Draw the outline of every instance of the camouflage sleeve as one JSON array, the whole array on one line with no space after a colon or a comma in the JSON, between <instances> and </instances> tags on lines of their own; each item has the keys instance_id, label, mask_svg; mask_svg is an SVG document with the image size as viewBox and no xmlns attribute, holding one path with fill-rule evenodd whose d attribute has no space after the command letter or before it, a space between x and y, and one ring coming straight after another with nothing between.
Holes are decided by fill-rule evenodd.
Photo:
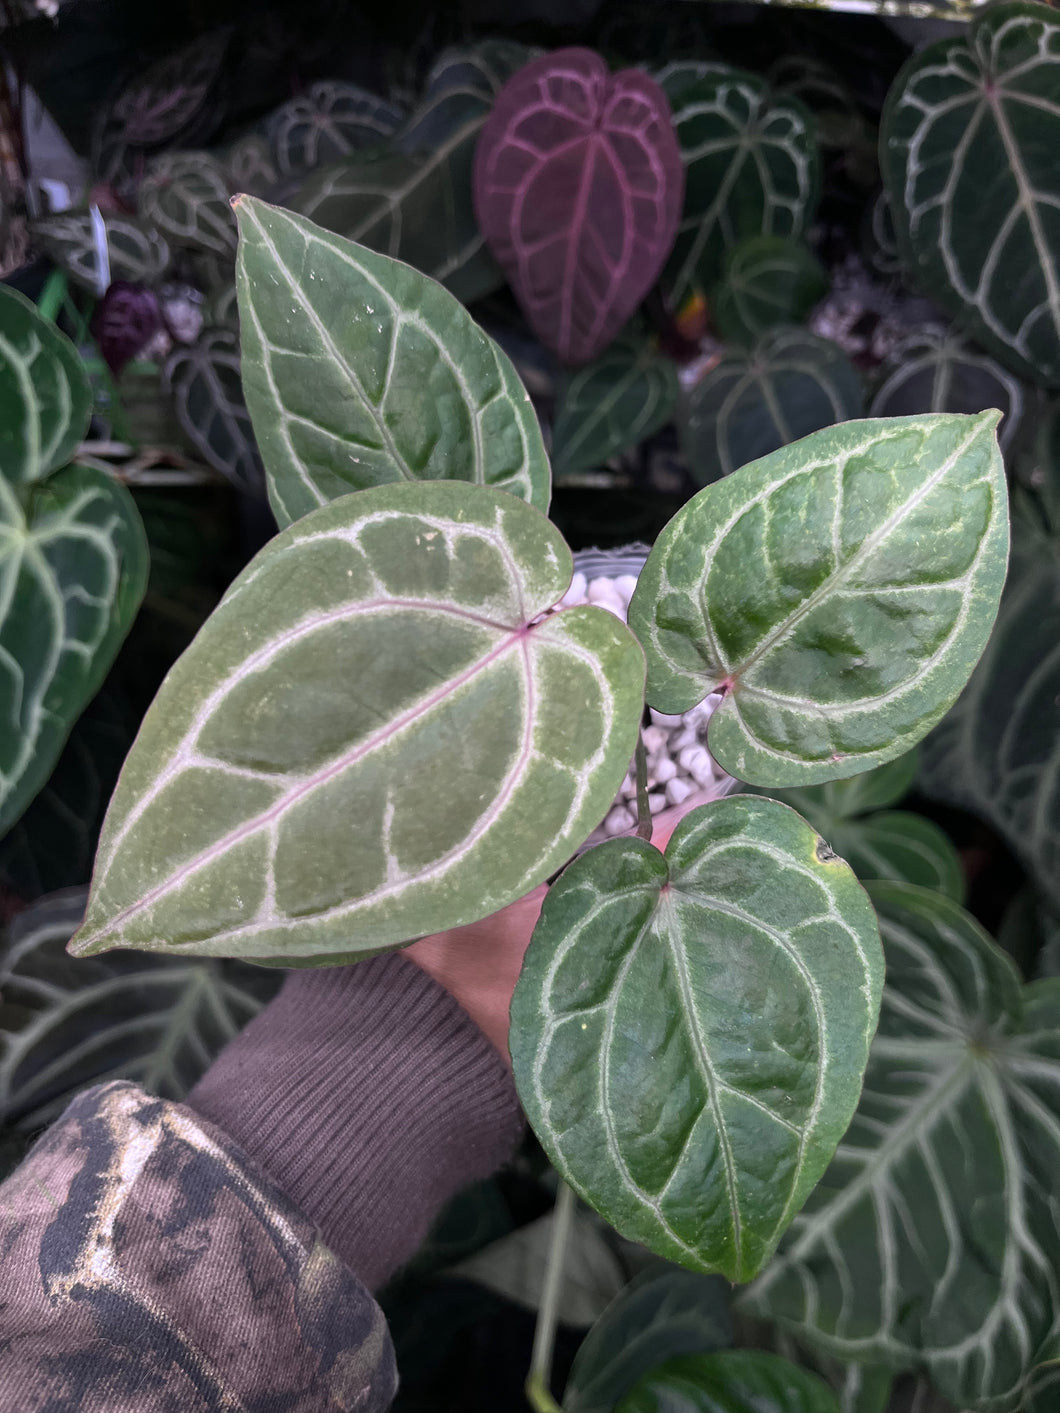
<instances>
[{"instance_id":1,"label":"camouflage sleeve","mask_svg":"<svg viewBox=\"0 0 1060 1413\"><path fill-rule=\"evenodd\" d=\"M393 1352L382 1313L364 1287L318 1238L312 1226L224 1134L181 1105L153 1098L131 1083L115 1082L87 1091L76 1099L0 1189L0 1408L3 1413L270 1413L315 1413L332 1410L383 1413L397 1388Z\"/></svg>"}]
</instances>

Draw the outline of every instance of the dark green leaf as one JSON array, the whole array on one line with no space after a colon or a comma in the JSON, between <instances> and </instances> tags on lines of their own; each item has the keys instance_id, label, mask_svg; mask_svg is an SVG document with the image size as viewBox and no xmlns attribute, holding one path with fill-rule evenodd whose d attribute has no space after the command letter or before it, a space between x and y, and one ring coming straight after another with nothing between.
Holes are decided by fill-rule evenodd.
<instances>
[{"instance_id":1,"label":"dark green leaf","mask_svg":"<svg viewBox=\"0 0 1060 1413\"><path fill-rule=\"evenodd\" d=\"M887 808L900 802L911 789L916 778L919 761L919 750L914 750L873 769L851 777L784 791L784 799L822 833L837 822L853 819L860 815Z\"/></svg>"},{"instance_id":2,"label":"dark green leaf","mask_svg":"<svg viewBox=\"0 0 1060 1413\"><path fill-rule=\"evenodd\" d=\"M48 321L25 296L5 285L0 288L0 477L11 485L36 481L68 463L87 431L92 402L88 377L75 346Z\"/></svg>"},{"instance_id":3,"label":"dark green leaf","mask_svg":"<svg viewBox=\"0 0 1060 1413\"><path fill-rule=\"evenodd\" d=\"M534 410L508 358L477 326L453 297L413 269L321 231L303 218L247 198L238 204L241 233L238 282L245 394L265 464L271 502L281 526L348 491L391 481L438 479L471 481L510 490L544 510L548 505L550 472Z\"/></svg>"},{"instance_id":4,"label":"dark green leaf","mask_svg":"<svg viewBox=\"0 0 1060 1413\"><path fill-rule=\"evenodd\" d=\"M815 431L859 415L864 394L858 373L838 345L799 329L779 329L766 334L753 350L728 349L687 394L682 410L682 441L692 475L701 484L710 484L757 457L763 456Z\"/></svg>"},{"instance_id":5,"label":"dark green leaf","mask_svg":"<svg viewBox=\"0 0 1060 1413\"><path fill-rule=\"evenodd\" d=\"M882 811L834 827L825 833L828 842L851 866L861 880L890 879L919 885L942 893L959 903L963 901L965 888L960 858L945 832L931 820L907 811Z\"/></svg>"},{"instance_id":6,"label":"dark green leaf","mask_svg":"<svg viewBox=\"0 0 1060 1413\"><path fill-rule=\"evenodd\" d=\"M997 413L855 422L818 433L746 467L696 495L663 530L640 576L628 617L649 658L648 701L666 714L686 711L714 690L726 693L709 724L709 748L721 767L737 778L768 788L818 783L878 765L907 751L937 722L959 693L990 635L1004 578L1008 535L1004 470L994 434Z\"/></svg>"},{"instance_id":7,"label":"dark green leaf","mask_svg":"<svg viewBox=\"0 0 1060 1413\"><path fill-rule=\"evenodd\" d=\"M33 232L50 258L70 275L71 280L94 296L100 297L110 280L122 279L141 284L154 284L168 269L171 257L167 241L151 225L117 213L92 213L83 211L50 216L34 223ZM97 232L101 227L106 246L106 268L101 269Z\"/></svg>"},{"instance_id":8,"label":"dark green leaf","mask_svg":"<svg viewBox=\"0 0 1060 1413\"><path fill-rule=\"evenodd\" d=\"M401 107L352 83L335 79L313 83L307 90L284 104L271 115L268 127L278 172L283 175L331 162L358 149L375 146L383 142L397 130L404 116Z\"/></svg>"},{"instance_id":9,"label":"dark green leaf","mask_svg":"<svg viewBox=\"0 0 1060 1413\"><path fill-rule=\"evenodd\" d=\"M231 328L205 328L194 344L177 346L163 367L163 384L170 396L181 430L205 462L242 489L260 490L263 478L251 420L244 401L238 334Z\"/></svg>"},{"instance_id":10,"label":"dark green leaf","mask_svg":"<svg viewBox=\"0 0 1060 1413\"><path fill-rule=\"evenodd\" d=\"M377 487L323 507L279 535L251 562L165 680L129 756L105 823L86 923L71 948L82 955L118 946L318 964L372 952L492 913L556 871L604 815L629 767L642 709L643 658L631 633L606 610L581 606L534 621L563 595L572 577L571 554L544 515L507 493L460 483L426 482Z\"/></svg>"},{"instance_id":11,"label":"dark green leaf","mask_svg":"<svg viewBox=\"0 0 1060 1413\"><path fill-rule=\"evenodd\" d=\"M679 1357L666 1362L643 1377L618 1407L617 1413L839 1413L839 1406L832 1391L818 1376L774 1354L759 1350L742 1349Z\"/></svg>"},{"instance_id":12,"label":"dark green leaf","mask_svg":"<svg viewBox=\"0 0 1060 1413\"><path fill-rule=\"evenodd\" d=\"M235 255L236 230L229 204L228 176L220 162L206 151L178 151L164 154L153 161L139 189L139 214L143 220L156 226L172 244L211 253L229 260Z\"/></svg>"},{"instance_id":13,"label":"dark green leaf","mask_svg":"<svg viewBox=\"0 0 1060 1413\"><path fill-rule=\"evenodd\" d=\"M721 338L730 343L751 347L768 331L778 326L801 324L828 290L828 279L823 266L806 245L797 240L776 236L755 236L741 242L728 254L721 283L713 290L708 303L713 322Z\"/></svg>"},{"instance_id":14,"label":"dark green leaf","mask_svg":"<svg viewBox=\"0 0 1060 1413\"><path fill-rule=\"evenodd\" d=\"M854 876L795 812L771 800L739 795L696 809L679 824L664 855L639 839L613 839L576 859L549 892L513 997L511 1047L516 1086L535 1131L561 1175L620 1232L691 1268L746 1281L761 1268L820 1176L854 1111L877 1012L883 969L874 914Z\"/></svg>"},{"instance_id":15,"label":"dark green leaf","mask_svg":"<svg viewBox=\"0 0 1060 1413\"><path fill-rule=\"evenodd\" d=\"M679 390L676 368L649 339L629 333L617 339L604 354L566 378L559 388L553 432L552 462L555 475L564 476L578 470L600 466L612 456L647 439L669 421L677 401Z\"/></svg>"}]
</instances>

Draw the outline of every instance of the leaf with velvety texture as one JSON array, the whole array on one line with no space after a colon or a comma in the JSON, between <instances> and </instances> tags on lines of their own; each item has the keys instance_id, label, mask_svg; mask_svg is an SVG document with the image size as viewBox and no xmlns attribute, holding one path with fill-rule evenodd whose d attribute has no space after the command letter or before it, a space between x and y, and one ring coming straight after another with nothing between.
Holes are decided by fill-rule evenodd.
<instances>
[{"instance_id":1,"label":"leaf with velvety texture","mask_svg":"<svg viewBox=\"0 0 1060 1413\"><path fill-rule=\"evenodd\" d=\"M648 75L632 68L610 75L604 60L591 50L571 47L546 54L522 68L503 88L479 138L474 171L475 209L488 246L504 270L536 335L566 363L581 364L600 354L620 331L655 282L674 240L685 182L666 95Z\"/></svg>"},{"instance_id":2,"label":"leaf with velvety texture","mask_svg":"<svg viewBox=\"0 0 1060 1413\"><path fill-rule=\"evenodd\" d=\"M1045 5L1015 3L992 6L956 38L926 46L907 63L889 92L881 126L880 157L900 248L908 271L957 319L969 322L977 339L1018 374L1048 385L1060 385L1060 77L1060 19Z\"/></svg>"},{"instance_id":3,"label":"leaf with velvety texture","mask_svg":"<svg viewBox=\"0 0 1060 1413\"><path fill-rule=\"evenodd\" d=\"M616 1413L839 1413L839 1406L830 1388L815 1374L765 1350L735 1349L683 1356L665 1362L645 1375L617 1408Z\"/></svg>"},{"instance_id":4,"label":"leaf with velvety texture","mask_svg":"<svg viewBox=\"0 0 1060 1413\"><path fill-rule=\"evenodd\" d=\"M906 752L939 720L963 687L991 632L1004 579L1008 537L1005 475L994 432L998 413L944 415L854 422L824 430L749 465L700 492L673 518L657 540L633 593L629 619L648 656L648 702L665 713L686 712L714 690L725 694L709 725L709 750L725 771L765 788L817 783L870 768Z\"/></svg>"},{"instance_id":5,"label":"leaf with velvety texture","mask_svg":"<svg viewBox=\"0 0 1060 1413\"><path fill-rule=\"evenodd\" d=\"M550 889L514 992L510 1041L516 1086L531 1124L561 1176L624 1235L690 1268L748 1281L762 1266L827 1165L856 1105L882 986L882 958L873 910L851 871L795 812L772 800L740 795L696 809L679 824L664 855L640 839L611 840L576 859Z\"/></svg>"},{"instance_id":6,"label":"leaf with velvety texture","mask_svg":"<svg viewBox=\"0 0 1060 1413\"><path fill-rule=\"evenodd\" d=\"M245 397L265 466L271 504L282 526L345 492L393 481L464 480L509 490L543 510L549 503L550 473L535 413L510 361L451 295L411 268L324 232L305 219L248 197L237 205L241 234L237 274Z\"/></svg>"},{"instance_id":7,"label":"leaf with velvety texture","mask_svg":"<svg viewBox=\"0 0 1060 1413\"><path fill-rule=\"evenodd\" d=\"M32 489L24 506L14 489L0 477L0 837L17 819L50 775L76 718L98 690L138 609L147 582L148 556L143 527L129 493L104 472L71 465Z\"/></svg>"},{"instance_id":8,"label":"leaf with velvety texture","mask_svg":"<svg viewBox=\"0 0 1060 1413\"><path fill-rule=\"evenodd\" d=\"M488 915L550 876L600 822L626 774L642 709L643 657L628 629L605 610L583 606L533 621L563 596L572 574L571 553L543 515L509 494L463 483L379 486L324 507L280 534L249 564L167 678L149 711L123 771L103 830L86 922L71 948L84 955L117 946L311 964L353 958Z\"/></svg>"},{"instance_id":9,"label":"leaf with velvety texture","mask_svg":"<svg viewBox=\"0 0 1060 1413\"><path fill-rule=\"evenodd\" d=\"M0 477L10 483L26 483L40 479L69 461L88 429L92 397L87 373L74 345L47 320L25 296L6 286L0 286Z\"/></svg>"},{"instance_id":10,"label":"leaf with velvety texture","mask_svg":"<svg viewBox=\"0 0 1060 1413\"><path fill-rule=\"evenodd\" d=\"M744 1299L746 1309L781 1323L805 1343L836 1357L922 1369L956 1406L1008 1413L1022 1407L1038 1365L1056 1356L1060 1331L1060 1240L1054 1196L1060 1159L1060 982L1050 980L1021 987L1015 968L970 916L947 898L909 885L873 882L868 889L880 916L887 963L887 987L858 1112L831 1165L772 1262Z\"/></svg>"}]
</instances>

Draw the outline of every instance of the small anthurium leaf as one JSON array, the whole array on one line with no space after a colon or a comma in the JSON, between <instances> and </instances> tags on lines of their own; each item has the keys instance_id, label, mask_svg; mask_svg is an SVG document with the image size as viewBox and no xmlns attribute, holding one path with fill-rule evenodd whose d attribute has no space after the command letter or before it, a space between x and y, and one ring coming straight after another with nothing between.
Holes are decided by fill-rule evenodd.
<instances>
[{"instance_id":1,"label":"small anthurium leaf","mask_svg":"<svg viewBox=\"0 0 1060 1413\"><path fill-rule=\"evenodd\" d=\"M138 608L146 586L148 554L143 528L129 493L105 472L71 465L33 488L24 499L0 476L0 722L0 838L16 820L47 779L78 716L99 689Z\"/></svg>"},{"instance_id":2,"label":"small anthurium leaf","mask_svg":"<svg viewBox=\"0 0 1060 1413\"><path fill-rule=\"evenodd\" d=\"M204 460L238 487L260 492L263 476L250 417L244 401L238 338L233 328L205 328L194 343L177 347L163 366L163 383L172 398L175 414L185 436ZM232 323L238 322L233 308Z\"/></svg>"},{"instance_id":3,"label":"small anthurium leaf","mask_svg":"<svg viewBox=\"0 0 1060 1413\"><path fill-rule=\"evenodd\" d=\"M40 479L69 461L88 429L92 398L88 375L74 345L47 320L25 296L5 285L0 287L0 478L10 483L26 483Z\"/></svg>"},{"instance_id":4,"label":"small anthurium leaf","mask_svg":"<svg viewBox=\"0 0 1060 1413\"><path fill-rule=\"evenodd\" d=\"M828 278L821 263L808 247L798 240L777 236L755 236L741 242L728 254L722 279L708 300L712 321L721 338L729 343L751 347L769 330L778 326L801 324L828 289Z\"/></svg>"},{"instance_id":5,"label":"small anthurium leaf","mask_svg":"<svg viewBox=\"0 0 1060 1413\"><path fill-rule=\"evenodd\" d=\"M732 1339L728 1286L720 1279L667 1266L643 1271L610 1304L579 1346L563 1396L563 1413L613 1413L616 1403L650 1368L681 1354L701 1353L728 1345Z\"/></svg>"},{"instance_id":6,"label":"small anthurium leaf","mask_svg":"<svg viewBox=\"0 0 1060 1413\"><path fill-rule=\"evenodd\" d=\"M617 1407L616 1413L841 1413L834 1393L819 1376L770 1352L752 1349L734 1349L680 1356L667 1361L643 1376Z\"/></svg>"},{"instance_id":7,"label":"small anthurium leaf","mask_svg":"<svg viewBox=\"0 0 1060 1413\"><path fill-rule=\"evenodd\" d=\"M504 85L478 141L474 175L475 209L488 246L507 275L534 333L565 362L579 365L597 356L617 335L656 280L672 244L680 214L684 183L681 161L665 94L647 74L631 68L611 75L602 57L587 49L573 48L551 52L529 63Z\"/></svg>"},{"instance_id":8,"label":"small anthurium leaf","mask_svg":"<svg viewBox=\"0 0 1060 1413\"><path fill-rule=\"evenodd\" d=\"M391 136L401 124L404 114L400 107L356 84L337 80L319 81L277 109L270 118L268 127L278 172L282 175L332 161L357 149L378 145Z\"/></svg>"},{"instance_id":9,"label":"small anthurium leaf","mask_svg":"<svg viewBox=\"0 0 1060 1413\"><path fill-rule=\"evenodd\" d=\"M509 490L544 510L550 499L550 470L533 407L507 356L477 326L455 298L418 271L322 231L304 218L246 197L237 206L241 234L237 273L245 396L263 458L272 505L281 526L348 491L400 480L465 480Z\"/></svg>"},{"instance_id":10,"label":"small anthurium leaf","mask_svg":"<svg viewBox=\"0 0 1060 1413\"><path fill-rule=\"evenodd\" d=\"M908 811L880 811L836 826L824 834L830 845L847 861L861 880L886 879L915 884L944 894L958 903L964 902L965 885L960 857L945 832L933 821Z\"/></svg>"},{"instance_id":11,"label":"small anthurium leaf","mask_svg":"<svg viewBox=\"0 0 1060 1413\"><path fill-rule=\"evenodd\" d=\"M802 329L788 328L769 331L750 352L738 348L728 349L689 391L682 405L681 436L690 471L700 484L709 484L755 458L763 456L824 427L855 417L862 411L863 393L859 374L838 345Z\"/></svg>"},{"instance_id":12,"label":"small anthurium leaf","mask_svg":"<svg viewBox=\"0 0 1060 1413\"><path fill-rule=\"evenodd\" d=\"M560 536L543 515L508 493L458 482L379 486L323 507L278 535L248 566L171 672L149 710L114 795L101 840L86 921L71 950L86 955L117 946L314 964L368 953L492 913L553 873L601 820L625 776L642 712L643 657L630 632L606 610L581 606L533 621L559 600L570 582L573 561Z\"/></svg>"},{"instance_id":13,"label":"small anthurium leaf","mask_svg":"<svg viewBox=\"0 0 1060 1413\"><path fill-rule=\"evenodd\" d=\"M550 889L513 997L511 1043L515 1082L530 1122L561 1176L622 1233L687 1267L747 1281L759 1270L826 1167L854 1111L877 1015L883 965L874 913L850 869L795 812L773 800L739 795L695 809L679 824L664 855L639 839L613 839L577 858Z\"/></svg>"},{"instance_id":14,"label":"small anthurium leaf","mask_svg":"<svg viewBox=\"0 0 1060 1413\"><path fill-rule=\"evenodd\" d=\"M143 220L153 223L173 245L214 254L230 261L236 248L236 229L229 206L228 176L220 162L206 151L178 151L166 153L154 160L138 191L139 213Z\"/></svg>"},{"instance_id":15,"label":"small anthurium leaf","mask_svg":"<svg viewBox=\"0 0 1060 1413\"><path fill-rule=\"evenodd\" d=\"M735 68L704 74L690 82L687 69L677 65L664 84L672 100L674 126L685 170L685 196L676 238L661 280L676 313L692 295L705 296L721 277L726 253L747 237L759 236L801 237L814 217L820 183L819 162L813 116L795 97L773 93L765 79Z\"/></svg>"},{"instance_id":16,"label":"small anthurium leaf","mask_svg":"<svg viewBox=\"0 0 1060 1413\"><path fill-rule=\"evenodd\" d=\"M72 281L95 296L99 296L101 278L106 281L106 271L101 272L100 223L105 241L105 255L111 279L150 285L160 279L170 264L171 256L168 243L154 227L123 214L81 211L56 214L33 223L33 233L51 259L69 274Z\"/></svg>"},{"instance_id":17,"label":"small anthurium leaf","mask_svg":"<svg viewBox=\"0 0 1060 1413\"><path fill-rule=\"evenodd\" d=\"M990 635L1005 575L1008 538L1006 482L995 434L996 411L973 417L947 414L854 422L815 433L707 487L682 508L660 535L639 578L628 617L648 656L648 702L663 713L684 713L714 690L725 694L710 720L708 747L724 771L765 788L819 783L868 769L907 752L936 724L963 688Z\"/></svg>"},{"instance_id":18,"label":"small anthurium leaf","mask_svg":"<svg viewBox=\"0 0 1060 1413\"><path fill-rule=\"evenodd\" d=\"M1019 380L990 358L975 349L951 331L928 328L898 341L882 366L869 411L873 417L909 415L931 412L976 413L993 407L1004 413L998 432L1000 446L1007 452L1019 428L1026 394Z\"/></svg>"},{"instance_id":19,"label":"small anthurium leaf","mask_svg":"<svg viewBox=\"0 0 1060 1413\"><path fill-rule=\"evenodd\" d=\"M903 883L868 884L880 921L888 970L881 1014L857 1113L830 1167L767 1269L742 1299L746 1312L777 1321L802 1343L833 1357L923 1370L954 1407L1009 1413L1027 1407L1037 1367L1055 1359L1060 1328L1060 1238L1054 1198L1060 1155L1060 980L1021 986L1015 967L966 912L939 894Z\"/></svg>"},{"instance_id":20,"label":"small anthurium leaf","mask_svg":"<svg viewBox=\"0 0 1060 1413\"><path fill-rule=\"evenodd\" d=\"M1060 163L1060 18L1045 5L1019 3L992 5L956 38L929 45L911 58L890 89L881 126L880 159L901 250L909 272L957 318L968 322L977 340L1020 375L1047 385L1060 386Z\"/></svg>"},{"instance_id":21,"label":"small anthurium leaf","mask_svg":"<svg viewBox=\"0 0 1060 1413\"><path fill-rule=\"evenodd\" d=\"M848 820L869 812L886 809L900 802L912 789L917 773L920 756L919 750L915 748L903 755L875 768L845 779L835 779L821 784L786 790L783 798L822 833L838 821Z\"/></svg>"},{"instance_id":22,"label":"small anthurium leaf","mask_svg":"<svg viewBox=\"0 0 1060 1413\"><path fill-rule=\"evenodd\" d=\"M556 476L602 465L608 458L647 439L669 421L678 400L679 386L675 364L660 353L652 339L629 333L615 341L600 357L565 378L559 389L553 430L552 463Z\"/></svg>"}]
</instances>

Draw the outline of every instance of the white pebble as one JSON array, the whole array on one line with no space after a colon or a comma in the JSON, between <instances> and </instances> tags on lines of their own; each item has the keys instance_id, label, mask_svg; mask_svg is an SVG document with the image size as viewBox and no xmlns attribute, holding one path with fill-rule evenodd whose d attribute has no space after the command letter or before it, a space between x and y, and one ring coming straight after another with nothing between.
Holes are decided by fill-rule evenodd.
<instances>
[{"instance_id":1,"label":"white pebble","mask_svg":"<svg viewBox=\"0 0 1060 1413\"><path fill-rule=\"evenodd\" d=\"M679 752L686 747L699 747L699 738L695 728L690 726L674 734L668 743L668 748L671 753Z\"/></svg>"},{"instance_id":2,"label":"white pebble","mask_svg":"<svg viewBox=\"0 0 1060 1413\"><path fill-rule=\"evenodd\" d=\"M694 775L697 768L701 768L704 761L709 764L709 755L703 747L697 744L684 747L680 752L678 758L678 763L683 770Z\"/></svg>"},{"instance_id":3,"label":"white pebble","mask_svg":"<svg viewBox=\"0 0 1060 1413\"><path fill-rule=\"evenodd\" d=\"M604 821L604 831L609 836L615 836L633 827L636 822L636 816L624 806L619 805L613 807Z\"/></svg>"},{"instance_id":4,"label":"white pebble","mask_svg":"<svg viewBox=\"0 0 1060 1413\"><path fill-rule=\"evenodd\" d=\"M658 784L663 785L672 779L677 775L677 765L669 755L661 755L654 763L649 762L649 778Z\"/></svg>"},{"instance_id":5,"label":"white pebble","mask_svg":"<svg viewBox=\"0 0 1060 1413\"><path fill-rule=\"evenodd\" d=\"M636 793L636 784L634 776L628 775L622 784L620 793L623 798L631 799L635 797Z\"/></svg>"},{"instance_id":6,"label":"white pebble","mask_svg":"<svg viewBox=\"0 0 1060 1413\"><path fill-rule=\"evenodd\" d=\"M693 788L686 779L674 778L668 782L665 793L667 801L672 805L681 805L693 792Z\"/></svg>"},{"instance_id":7,"label":"white pebble","mask_svg":"<svg viewBox=\"0 0 1060 1413\"><path fill-rule=\"evenodd\" d=\"M669 734L657 726L643 728L642 737L647 754L652 757L666 748Z\"/></svg>"},{"instance_id":8,"label":"white pebble","mask_svg":"<svg viewBox=\"0 0 1060 1413\"><path fill-rule=\"evenodd\" d=\"M570 586L560 602L560 607L570 607L586 602L587 577L580 571L575 571Z\"/></svg>"},{"instance_id":9,"label":"white pebble","mask_svg":"<svg viewBox=\"0 0 1060 1413\"><path fill-rule=\"evenodd\" d=\"M673 715L662 713L651 707L650 712L651 719L654 725L658 727L669 728L681 727L683 718L679 715Z\"/></svg>"},{"instance_id":10,"label":"white pebble","mask_svg":"<svg viewBox=\"0 0 1060 1413\"><path fill-rule=\"evenodd\" d=\"M701 786L706 786L713 783L713 775L714 763L708 752L704 750L702 754L702 759L695 762L690 768L690 772L694 780Z\"/></svg>"},{"instance_id":11,"label":"white pebble","mask_svg":"<svg viewBox=\"0 0 1060 1413\"><path fill-rule=\"evenodd\" d=\"M621 575L612 581L616 592L627 608L637 583L636 575Z\"/></svg>"},{"instance_id":12,"label":"white pebble","mask_svg":"<svg viewBox=\"0 0 1060 1413\"><path fill-rule=\"evenodd\" d=\"M660 814L666 807L666 800L664 795L654 793L649 795L649 808L652 815Z\"/></svg>"}]
</instances>

